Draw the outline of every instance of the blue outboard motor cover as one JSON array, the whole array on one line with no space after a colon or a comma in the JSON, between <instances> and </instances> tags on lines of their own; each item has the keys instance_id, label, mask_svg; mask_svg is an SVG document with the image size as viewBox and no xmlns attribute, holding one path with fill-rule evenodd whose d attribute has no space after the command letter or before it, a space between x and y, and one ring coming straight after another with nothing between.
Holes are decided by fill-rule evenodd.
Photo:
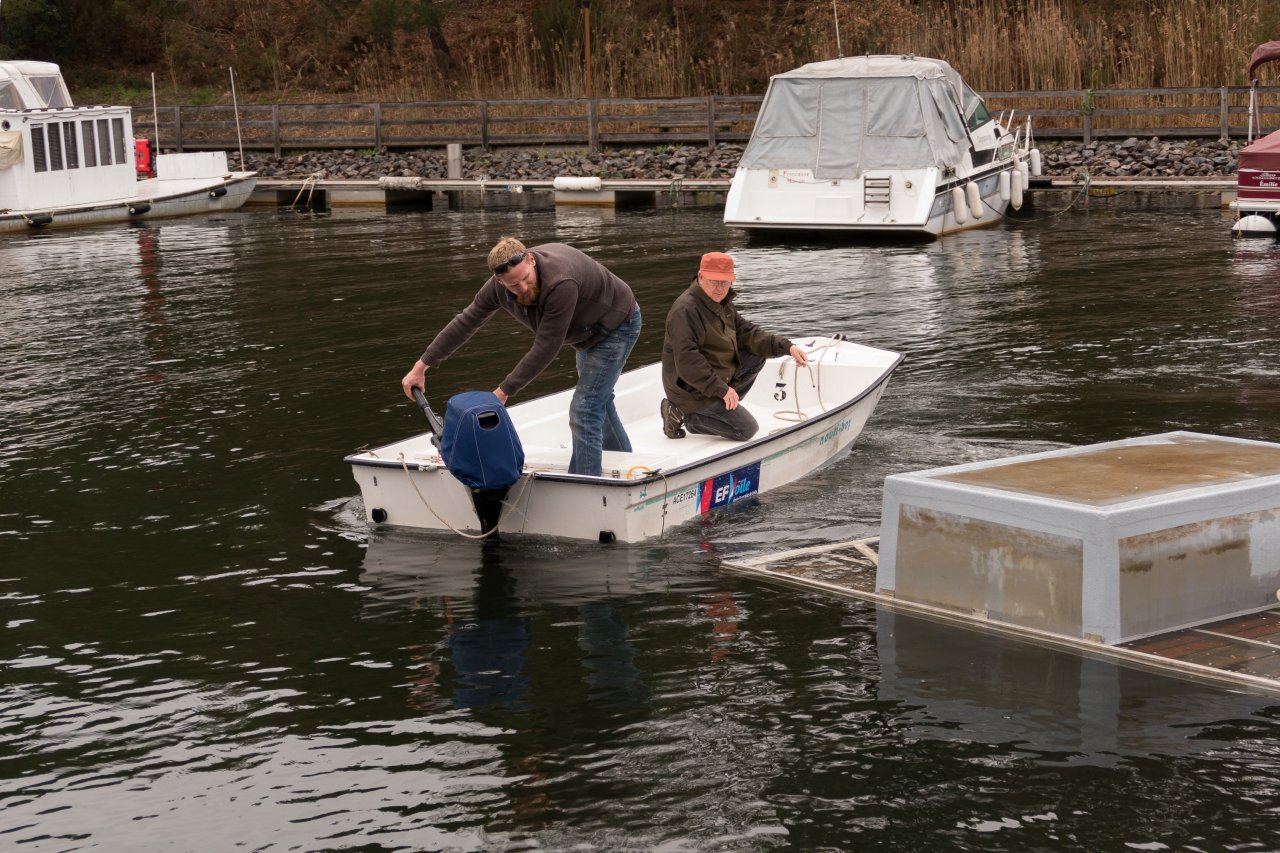
<instances>
[{"instance_id":1,"label":"blue outboard motor cover","mask_svg":"<svg viewBox=\"0 0 1280 853\"><path fill-rule=\"evenodd\" d=\"M440 445L441 456L448 469L459 481L471 488L500 489L511 485L521 477L524 463L523 448L506 408L492 392L470 391L454 395L447 403Z\"/></svg>"}]
</instances>

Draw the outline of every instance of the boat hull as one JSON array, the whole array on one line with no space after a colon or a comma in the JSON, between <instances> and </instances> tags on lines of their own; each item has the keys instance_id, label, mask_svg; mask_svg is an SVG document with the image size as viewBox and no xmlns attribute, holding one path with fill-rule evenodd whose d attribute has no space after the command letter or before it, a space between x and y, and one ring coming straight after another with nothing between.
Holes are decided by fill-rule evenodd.
<instances>
[{"instance_id":1,"label":"boat hull","mask_svg":"<svg viewBox=\"0 0 1280 853\"><path fill-rule=\"evenodd\" d=\"M1012 159L970 179L978 188L980 203L975 209L964 202L965 209L957 216L952 188L957 184L942 179L935 168L870 174L857 181L798 182L798 186L781 185L771 170L739 170L733 178L726 202L725 224L761 234L796 232L823 232L831 234L864 235L883 234L931 238L999 224L1010 209L1010 197L1001 191L1001 174L1006 172L1010 183L1021 178ZM868 202L868 187L878 181L891 188L886 203Z\"/></svg>"},{"instance_id":2,"label":"boat hull","mask_svg":"<svg viewBox=\"0 0 1280 853\"><path fill-rule=\"evenodd\" d=\"M846 367L860 371L855 385L837 403L796 384L796 369L789 358L770 361L744 404L762 421L761 435L745 444L699 435L673 441L662 436L657 404L661 398L660 365L652 365L624 375L619 384L619 408L636 452L605 452L603 477L573 476L564 470L569 448L529 446L526 433L537 436L550 411L558 421L567 421L568 391L524 405L532 407L527 417L518 405L509 410L526 446L525 475L509 489L497 531L506 534L534 534L582 540L635 542L662 535L676 526L748 498L794 482L847 455L872 414L901 355L828 339L807 339L829 361L817 365L830 376ZM440 462L427 433L404 442L349 457L369 522L478 535L482 529L468 490ZM807 416L794 422L778 418L789 411L772 398L793 395Z\"/></svg>"},{"instance_id":3,"label":"boat hull","mask_svg":"<svg viewBox=\"0 0 1280 853\"><path fill-rule=\"evenodd\" d=\"M1239 216L1232 230L1237 234L1275 236L1280 228L1280 131L1275 131L1267 136L1254 140L1239 152L1238 158L1236 199L1228 206Z\"/></svg>"},{"instance_id":4,"label":"boat hull","mask_svg":"<svg viewBox=\"0 0 1280 853\"><path fill-rule=\"evenodd\" d=\"M233 173L228 177L169 181L154 179L139 182L139 194L126 199L116 199L94 203L5 212L0 215L0 233L14 233L44 229L189 216L237 209L246 203L256 184L256 175L252 173Z\"/></svg>"}]
</instances>

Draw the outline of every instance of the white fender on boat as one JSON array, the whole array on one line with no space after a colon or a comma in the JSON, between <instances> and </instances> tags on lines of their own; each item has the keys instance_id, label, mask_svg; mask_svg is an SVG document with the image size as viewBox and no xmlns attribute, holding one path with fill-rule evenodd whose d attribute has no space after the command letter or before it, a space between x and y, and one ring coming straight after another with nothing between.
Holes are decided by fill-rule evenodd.
<instances>
[{"instance_id":1,"label":"white fender on boat","mask_svg":"<svg viewBox=\"0 0 1280 853\"><path fill-rule=\"evenodd\" d=\"M1268 237L1274 237L1277 233L1276 223L1267 217L1262 215L1253 214L1240 217L1232 226L1232 236L1243 237L1261 236Z\"/></svg>"},{"instance_id":2,"label":"white fender on boat","mask_svg":"<svg viewBox=\"0 0 1280 853\"><path fill-rule=\"evenodd\" d=\"M1014 172L1011 177L1010 205L1015 211L1021 209L1023 202L1023 186L1021 176L1021 164L1015 164Z\"/></svg>"},{"instance_id":3,"label":"white fender on boat","mask_svg":"<svg viewBox=\"0 0 1280 853\"><path fill-rule=\"evenodd\" d=\"M963 225L967 222L968 216L968 209L965 197L965 191L958 185L951 190L953 210L953 215L957 224Z\"/></svg>"},{"instance_id":4,"label":"white fender on boat","mask_svg":"<svg viewBox=\"0 0 1280 853\"><path fill-rule=\"evenodd\" d=\"M1018 167L1021 178L1021 186L1024 191L1029 188L1029 181L1030 171L1028 165L1024 162L1019 162Z\"/></svg>"},{"instance_id":5,"label":"white fender on boat","mask_svg":"<svg viewBox=\"0 0 1280 853\"><path fill-rule=\"evenodd\" d=\"M553 189L559 191L600 191L602 184L601 179L597 177L580 177L560 176L553 179Z\"/></svg>"},{"instance_id":6,"label":"white fender on boat","mask_svg":"<svg viewBox=\"0 0 1280 853\"><path fill-rule=\"evenodd\" d=\"M1010 201L1011 195L1011 185L1010 174L1007 170L1000 173L998 177L999 195L1001 201L1006 203Z\"/></svg>"},{"instance_id":7,"label":"white fender on boat","mask_svg":"<svg viewBox=\"0 0 1280 853\"><path fill-rule=\"evenodd\" d=\"M980 189L977 183L971 181L965 185L965 191L970 211L974 219L981 219L983 216L983 204Z\"/></svg>"},{"instance_id":8,"label":"white fender on boat","mask_svg":"<svg viewBox=\"0 0 1280 853\"><path fill-rule=\"evenodd\" d=\"M1039 176L1042 174L1042 166L1041 153L1038 148L1032 148L1029 153L1030 169L1032 175Z\"/></svg>"}]
</instances>

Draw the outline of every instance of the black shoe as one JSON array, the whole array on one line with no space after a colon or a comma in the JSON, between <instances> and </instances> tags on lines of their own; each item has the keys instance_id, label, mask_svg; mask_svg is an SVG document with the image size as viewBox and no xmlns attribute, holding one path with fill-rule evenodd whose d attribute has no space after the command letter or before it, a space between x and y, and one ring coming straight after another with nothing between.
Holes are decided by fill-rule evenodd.
<instances>
[{"instance_id":1,"label":"black shoe","mask_svg":"<svg viewBox=\"0 0 1280 853\"><path fill-rule=\"evenodd\" d=\"M686 433L682 426L683 416L679 409L672 405L664 398L660 404L660 412L663 422L663 431L666 437L672 439L677 439L685 437Z\"/></svg>"}]
</instances>

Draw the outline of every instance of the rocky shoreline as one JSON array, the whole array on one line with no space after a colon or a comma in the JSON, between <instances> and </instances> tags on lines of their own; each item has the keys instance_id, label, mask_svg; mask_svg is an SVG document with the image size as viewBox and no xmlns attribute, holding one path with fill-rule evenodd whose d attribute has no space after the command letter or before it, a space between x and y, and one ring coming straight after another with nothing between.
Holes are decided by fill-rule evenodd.
<instances>
[{"instance_id":1,"label":"rocky shoreline","mask_svg":"<svg viewBox=\"0 0 1280 853\"><path fill-rule=\"evenodd\" d=\"M742 144L721 144L714 148L689 145L604 150L594 154L582 149L463 149L462 178L469 180L549 180L562 176L594 176L617 179L731 178L742 153ZM1041 142L1043 175L1066 177L1084 175L1100 178L1198 179L1226 178L1235 174L1241 141L1139 139L1135 137L1123 140L1095 141L1088 145L1078 142ZM290 152L278 157L264 152L245 152L246 167L258 172L260 178L343 180L374 180L385 177L415 177L440 180L449 176L445 149L377 152L349 150Z\"/></svg>"}]
</instances>

